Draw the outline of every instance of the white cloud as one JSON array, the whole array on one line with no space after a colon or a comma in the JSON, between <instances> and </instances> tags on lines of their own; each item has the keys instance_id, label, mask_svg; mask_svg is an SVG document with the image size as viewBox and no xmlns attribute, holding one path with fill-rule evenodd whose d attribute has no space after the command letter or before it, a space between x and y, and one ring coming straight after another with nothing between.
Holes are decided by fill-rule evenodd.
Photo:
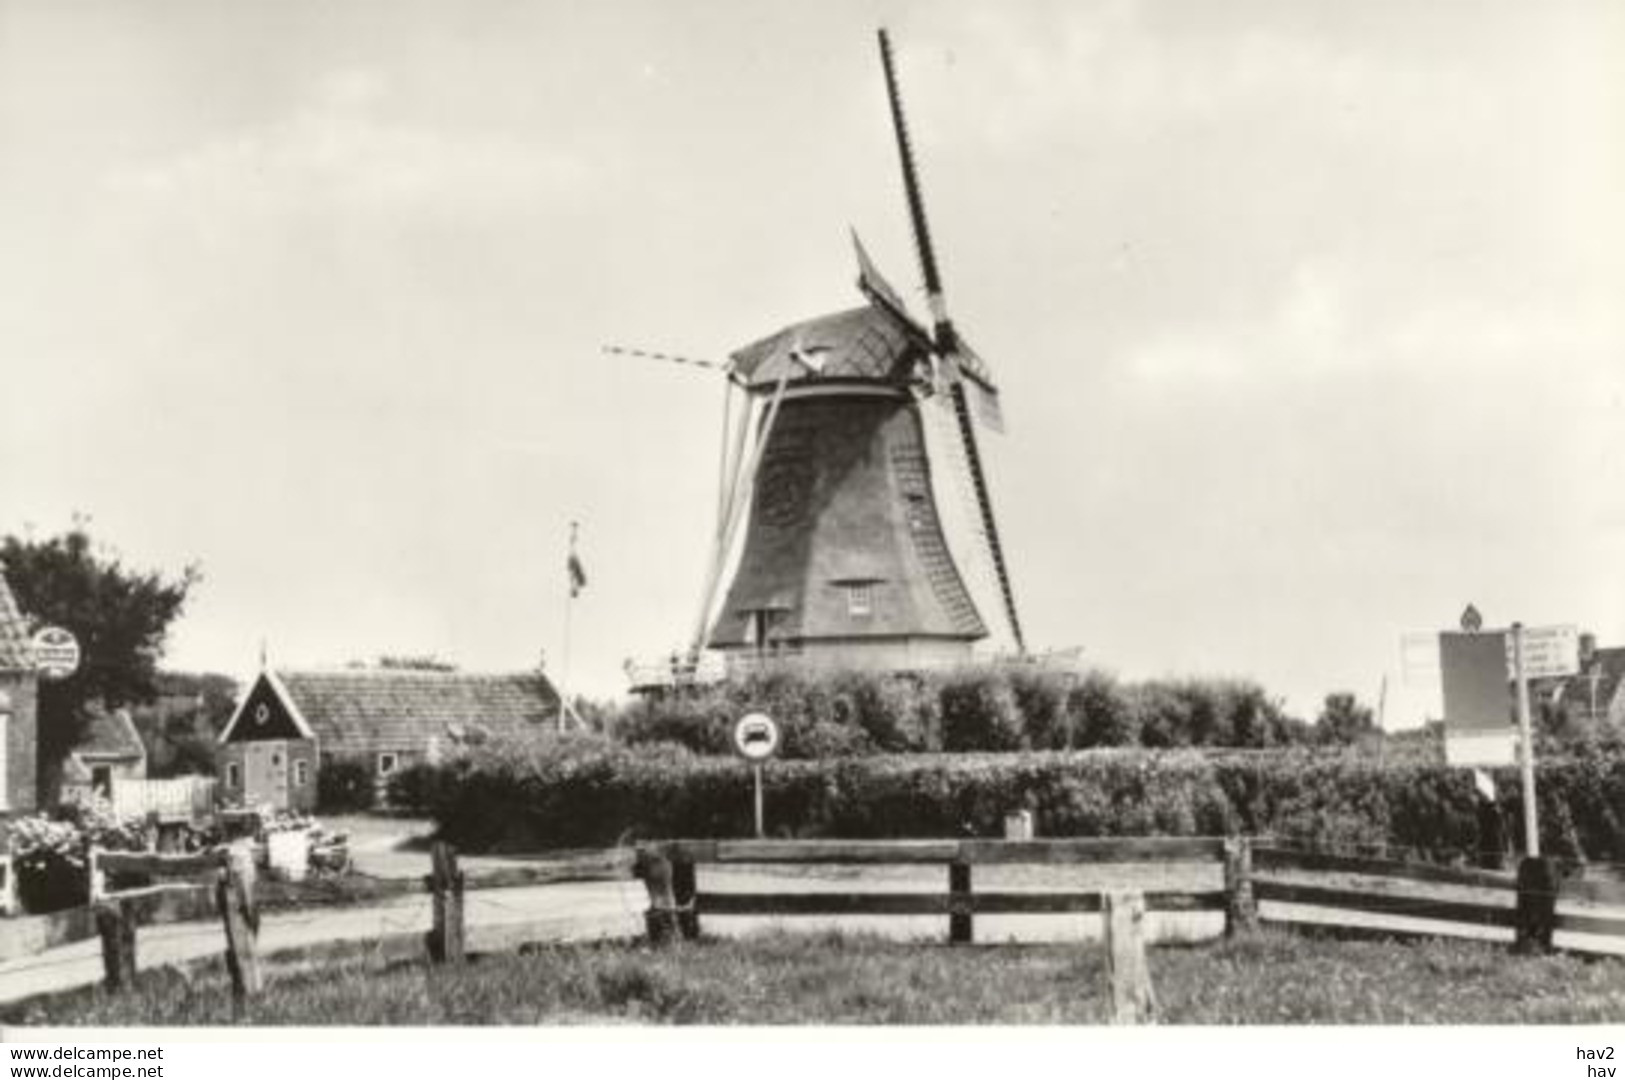
<instances>
[{"instance_id":1,"label":"white cloud","mask_svg":"<svg viewBox=\"0 0 1625 1080\"><path fill-rule=\"evenodd\" d=\"M544 143L497 131L443 130L386 119L389 85L377 72L354 69L332 73L318 82L308 101L279 122L208 143L173 157L122 167L107 181L114 190L185 206L203 202L210 214L231 208L285 209L308 213L325 206L348 213L393 212L402 208L438 207L466 214L531 206L585 190L592 173L587 162Z\"/></svg>"}]
</instances>

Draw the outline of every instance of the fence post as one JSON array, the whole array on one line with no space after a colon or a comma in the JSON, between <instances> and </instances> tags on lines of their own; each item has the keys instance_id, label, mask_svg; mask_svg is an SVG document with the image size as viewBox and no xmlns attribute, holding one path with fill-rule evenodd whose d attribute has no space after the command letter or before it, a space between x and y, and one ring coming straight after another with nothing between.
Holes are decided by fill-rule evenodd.
<instances>
[{"instance_id":1,"label":"fence post","mask_svg":"<svg viewBox=\"0 0 1625 1080\"><path fill-rule=\"evenodd\" d=\"M972 887L971 865L961 859L957 859L949 864L949 944L967 944L973 942Z\"/></svg>"},{"instance_id":2,"label":"fence post","mask_svg":"<svg viewBox=\"0 0 1625 1080\"><path fill-rule=\"evenodd\" d=\"M1520 953L1551 952L1556 918L1555 907L1558 885L1555 863L1551 858L1532 856L1521 859L1517 873L1517 896L1514 951Z\"/></svg>"},{"instance_id":3,"label":"fence post","mask_svg":"<svg viewBox=\"0 0 1625 1080\"><path fill-rule=\"evenodd\" d=\"M239 844L227 849L216 892L217 903L223 922L227 945L226 960L232 986L233 1016L240 1019L246 1014L248 1000L261 990L261 977L257 956L257 936L259 918L254 896L255 872L251 846Z\"/></svg>"},{"instance_id":4,"label":"fence post","mask_svg":"<svg viewBox=\"0 0 1625 1080\"><path fill-rule=\"evenodd\" d=\"M672 884L674 905L677 909L677 922L682 938L686 940L696 940L700 934L700 919L695 903L697 891L696 866L692 859L679 856L672 860Z\"/></svg>"},{"instance_id":5,"label":"fence post","mask_svg":"<svg viewBox=\"0 0 1625 1080\"><path fill-rule=\"evenodd\" d=\"M86 865L88 898L87 903L91 906L98 904L103 898L105 891L105 878L99 864L99 854L98 849L87 842L86 849Z\"/></svg>"},{"instance_id":6,"label":"fence post","mask_svg":"<svg viewBox=\"0 0 1625 1080\"><path fill-rule=\"evenodd\" d=\"M1110 892L1103 895L1107 975L1109 982L1113 1024L1155 1023L1156 1019L1156 1004L1145 953L1144 938L1145 901L1143 894L1136 892Z\"/></svg>"},{"instance_id":7,"label":"fence post","mask_svg":"<svg viewBox=\"0 0 1625 1080\"><path fill-rule=\"evenodd\" d=\"M0 882L0 914L8 916L18 914L21 909L17 883L16 864L14 855L8 850L0 859L0 870L4 875L3 882Z\"/></svg>"},{"instance_id":8,"label":"fence post","mask_svg":"<svg viewBox=\"0 0 1625 1080\"><path fill-rule=\"evenodd\" d=\"M673 883L672 863L661 850L648 848L639 848L634 874L643 880L648 894L649 906L645 914L646 932L651 945L661 947L671 943L679 937L679 929Z\"/></svg>"},{"instance_id":9,"label":"fence post","mask_svg":"<svg viewBox=\"0 0 1625 1080\"><path fill-rule=\"evenodd\" d=\"M1227 897L1225 932L1227 937L1256 930L1258 923L1258 912L1252 885L1251 841L1245 837L1232 837L1225 840L1225 889Z\"/></svg>"},{"instance_id":10,"label":"fence post","mask_svg":"<svg viewBox=\"0 0 1625 1080\"><path fill-rule=\"evenodd\" d=\"M432 893L433 925L429 938L429 953L435 963L461 964L465 959L465 929L463 905L464 879L458 867L455 850L447 843L437 840L431 847L431 874L427 883Z\"/></svg>"},{"instance_id":11,"label":"fence post","mask_svg":"<svg viewBox=\"0 0 1625 1080\"><path fill-rule=\"evenodd\" d=\"M132 990L135 982L136 962L136 932L134 911L127 903L115 901L99 903L95 909L95 919L102 946L105 987L111 993L117 994Z\"/></svg>"}]
</instances>

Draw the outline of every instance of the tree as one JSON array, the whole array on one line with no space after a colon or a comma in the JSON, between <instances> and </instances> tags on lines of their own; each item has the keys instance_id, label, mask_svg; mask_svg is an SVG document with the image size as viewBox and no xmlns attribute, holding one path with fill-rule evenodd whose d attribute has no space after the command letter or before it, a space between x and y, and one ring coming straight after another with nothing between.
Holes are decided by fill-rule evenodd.
<instances>
[{"instance_id":1,"label":"tree","mask_svg":"<svg viewBox=\"0 0 1625 1080\"><path fill-rule=\"evenodd\" d=\"M8 535L0 542L0 563L23 614L33 627L50 625L66 628L78 638L82 656L79 670L66 680L40 682L38 704L38 764L41 792L52 792L62 760L82 734L89 711L95 707L114 708L153 701L157 695L157 669L168 628L182 612L189 592L201 578L197 566L189 565L173 580L157 572L128 569L114 552L93 543L84 518L76 518L67 533L44 540Z\"/></svg>"},{"instance_id":2,"label":"tree","mask_svg":"<svg viewBox=\"0 0 1625 1080\"><path fill-rule=\"evenodd\" d=\"M1320 714L1315 723L1315 732L1318 742L1334 745L1353 745L1363 737L1376 731L1373 710L1359 703L1354 694L1347 692L1335 692L1327 695Z\"/></svg>"}]
</instances>

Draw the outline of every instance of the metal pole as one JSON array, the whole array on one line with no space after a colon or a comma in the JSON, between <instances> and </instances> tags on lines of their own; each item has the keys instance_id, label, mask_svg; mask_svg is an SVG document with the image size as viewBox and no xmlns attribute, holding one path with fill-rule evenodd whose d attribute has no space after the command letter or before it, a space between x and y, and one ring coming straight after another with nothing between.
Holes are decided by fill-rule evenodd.
<instances>
[{"instance_id":1,"label":"metal pole","mask_svg":"<svg viewBox=\"0 0 1625 1080\"><path fill-rule=\"evenodd\" d=\"M753 765L754 781L754 811L755 835L757 839L765 839L763 804L763 767L759 762Z\"/></svg>"},{"instance_id":2,"label":"metal pole","mask_svg":"<svg viewBox=\"0 0 1625 1080\"><path fill-rule=\"evenodd\" d=\"M1534 755L1527 680L1524 661L1524 641L1522 624L1515 622L1511 628L1514 658L1514 676L1516 683L1517 716L1520 729L1521 765L1526 855L1537 858L1540 854L1537 819L1534 768Z\"/></svg>"}]
</instances>

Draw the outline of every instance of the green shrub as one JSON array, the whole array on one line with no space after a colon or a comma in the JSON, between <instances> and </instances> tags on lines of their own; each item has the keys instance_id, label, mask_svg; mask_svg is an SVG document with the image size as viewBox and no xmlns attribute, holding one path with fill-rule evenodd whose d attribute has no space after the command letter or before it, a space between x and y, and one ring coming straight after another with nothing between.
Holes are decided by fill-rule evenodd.
<instances>
[{"instance_id":1,"label":"green shrub","mask_svg":"<svg viewBox=\"0 0 1625 1080\"><path fill-rule=\"evenodd\" d=\"M1085 747L1278 746L1312 742L1310 726L1285 714L1281 704L1252 682L1217 679L1156 680L1124 686L1108 673L1010 664L924 672L827 671L787 666L711 686L682 688L632 704L616 724L616 736L631 745L675 744L705 755L727 753L733 723L746 712L763 711L778 720L784 739L780 754L790 759L876 753L1061 750Z\"/></svg>"},{"instance_id":2,"label":"green shrub","mask_svg":"<svg viewBox=\"0 0 1625 1080\"><path fill-rule=\"evenodd\" d=\"M905 754L775 762L767 767L766 816L769 834L790 837L916 837L1000 834L1005 813L1023 807L1035 809L1040 836L1271 834L1291 843L1322 849L1386 849L1443 861L1465 859L1477 845L1475 797L1469 772L1426 763L1387 764L1350 753L1296 748L1269 752L1109 750L1012 754ZM631 748L601 739L583 738L485 746L421 784L443 836L470 851L609 845L629 837L744 837L752 831L750 770L733 758L698 756L677 747ZM1544 843L1554 854L1616 861L1625 856L1619 818L1625 803L1625 754L1605 759L1545 762L1539 770ZM1519 821L1515 769L1497 777L1507 822Z\"/></svg>"},{"instance_id":3,"label":"green shrub","mask_svg":"<svg viewBox=\"0 0 1625 1080\"><path fill-rule=\"evenodd\" d=\"M373 773L363 762L346 758L337 758L324 755L319 765L317 790L318 810L324 813L352 813L372 809L376 800L376 787Z\"/></svg>"}]
</instances>

